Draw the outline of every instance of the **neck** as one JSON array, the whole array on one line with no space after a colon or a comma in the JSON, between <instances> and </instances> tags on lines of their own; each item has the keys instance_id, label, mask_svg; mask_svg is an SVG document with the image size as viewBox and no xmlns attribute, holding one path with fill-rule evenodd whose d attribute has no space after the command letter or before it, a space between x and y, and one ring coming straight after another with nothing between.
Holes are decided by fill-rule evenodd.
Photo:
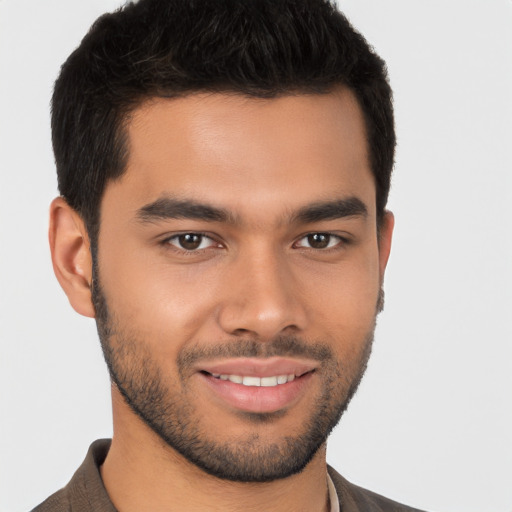
<instances>
[{"instance_id":1,"label":"neck","mask_svg":"<svg viewBox=\"0 0 512 512\"><path fill-rule=\"evenodd\" d=\"M185 459L166 444L129 409L122 399L114 392L114 435L110 450L101 470L102 479L112 502L119 512L133 512L143 510L150 512L160 512L171 510L192 512L208 510L214 512L247 512L272 510L276 512L306 511L311 512L328 512L327 476L324 444L302 472L283 479L262 483L244 483L222 480L206 473Z\"/></svg>"}]
</instances>

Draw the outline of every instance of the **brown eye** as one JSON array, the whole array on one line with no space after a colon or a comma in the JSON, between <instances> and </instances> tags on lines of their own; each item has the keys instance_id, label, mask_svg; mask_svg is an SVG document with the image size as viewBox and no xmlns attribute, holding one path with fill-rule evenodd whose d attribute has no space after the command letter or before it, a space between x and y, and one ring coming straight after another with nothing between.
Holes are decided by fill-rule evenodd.
<instances>
[{"instance_id":1,"label":"brown eye","mask_svg":"<svg viewBox=\"0 0 512 512\"><path fill-rule=\"evenodd\" d=\"M185 234L175 235L166 242L180 249L187 251L194 251L210 247L216 243L210 238L202 234L194 233L183 233Z\"/></svg>"},{"instance_id":2,"label":"brown eye","mask_svg":"<svg viewBox=\"0 0 512 512\"><path fill-rule=\"evenodd\" d=\"M328 247L331 237L330 235L322 233L314 233L316 234L311 234L307 236L308 243L310 247L317 249L323 249Z\"/></svg>"},{"instance_id":3,"label":"brown eye","mask_svg":"<svg viewBox=\"0 0 512 512\"><path fill-rule=\"evenodd\" d=\"M202 235L192 234L186 234L178 236L178 241L181 247L187 250L194 250L199 248L201 244L202 239Z\"/></svg>"},{"instance_id":4,"label":"brown eye","mask_svg":"<svg viewBox=\"0 0 512 512\"><path fill-rule=\"evenodd\" d=\"M297 242L296 246L299 247L319 250L332 248L342 243L343 239L339 236L328 233L323 233L319 232L317 233L311 233L305 236Z\"/></svg>"}]
</instances>

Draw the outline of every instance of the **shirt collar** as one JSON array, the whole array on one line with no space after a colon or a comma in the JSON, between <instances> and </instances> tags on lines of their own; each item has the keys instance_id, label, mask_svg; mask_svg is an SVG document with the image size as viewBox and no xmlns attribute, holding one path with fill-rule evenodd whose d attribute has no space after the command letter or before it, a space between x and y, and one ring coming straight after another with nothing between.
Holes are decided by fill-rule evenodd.
<instances>
[{"instance_id":1,"label":"shirt collar","mask_svg":"<svg viewBox=\"0 0 512 512\"><path fill-rule=\"evenodd\" d=\"M329 474L327 474L327 480L329 497L330 505L330 512L340 512L338 496L332 480Z\"/></svg>"}]
</instances>

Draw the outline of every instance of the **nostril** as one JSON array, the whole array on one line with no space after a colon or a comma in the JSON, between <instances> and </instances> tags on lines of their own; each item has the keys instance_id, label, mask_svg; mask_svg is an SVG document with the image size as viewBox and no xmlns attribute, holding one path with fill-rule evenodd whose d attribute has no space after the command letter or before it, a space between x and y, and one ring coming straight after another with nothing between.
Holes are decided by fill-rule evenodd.
<instances>
[{"instance_id":1,"label":"nostril","mask_svg":"<svg viewBox=\"0 0 512 512\"><path fill-rule=\"evenodd\" d=\"M245 337L249 334L252 338L254 335L254 333L248 329L242 328L236 328L232 333L233 335L241 337Z\"/></svg>"}]
</instances>

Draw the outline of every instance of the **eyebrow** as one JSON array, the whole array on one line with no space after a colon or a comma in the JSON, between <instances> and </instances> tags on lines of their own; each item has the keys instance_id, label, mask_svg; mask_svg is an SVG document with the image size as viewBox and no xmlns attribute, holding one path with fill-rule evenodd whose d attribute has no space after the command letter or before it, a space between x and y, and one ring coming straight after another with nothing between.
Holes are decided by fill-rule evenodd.
<instances>
[{"instance_id":1,"label":"eyebrow","mask_svg":"<svg viewBox=\"0 0 512 512\"><path fill-rule=\"evenodd\" d=\"M143 223L151 223L159 220L174 219L190 219L214 222L226 222L233 221L232 216L227 210L187 199L183 200L171 197L162 197L153 202L146 205L137 210L136 218Z\"/></svg>"},{"instance_id":2,"label":"eyebrow","mask_svg":"<svg viewBox=\"0 0 512 512\"><path fill-rule=\"evenodd\" d=\"M180 199L166 196L144 206L137 210L136 219L143 223L150 223L170 219L189 219L209 222L236 223L236 217L227 210L210 205L187 199ZM367 217L368 211L364 203L358 197L351 197L327 201L319 201L303 207L291 215L291 222L304 224L349 217Z\"/></svg>"},{"instance_id":3,"label":"eyebrow","mask_svg":"<svg viewBox=\"0 0 512 512\"><path fill-rule=\"evenodd\" d=\"M304 224L350 217L361 217L366 218L368 215L368 210L364 203L357 197L351 197L347 198L328 201L320 201L304 207L294 214L292 218L293 221Z\"/></svg>"}]
</instances>

